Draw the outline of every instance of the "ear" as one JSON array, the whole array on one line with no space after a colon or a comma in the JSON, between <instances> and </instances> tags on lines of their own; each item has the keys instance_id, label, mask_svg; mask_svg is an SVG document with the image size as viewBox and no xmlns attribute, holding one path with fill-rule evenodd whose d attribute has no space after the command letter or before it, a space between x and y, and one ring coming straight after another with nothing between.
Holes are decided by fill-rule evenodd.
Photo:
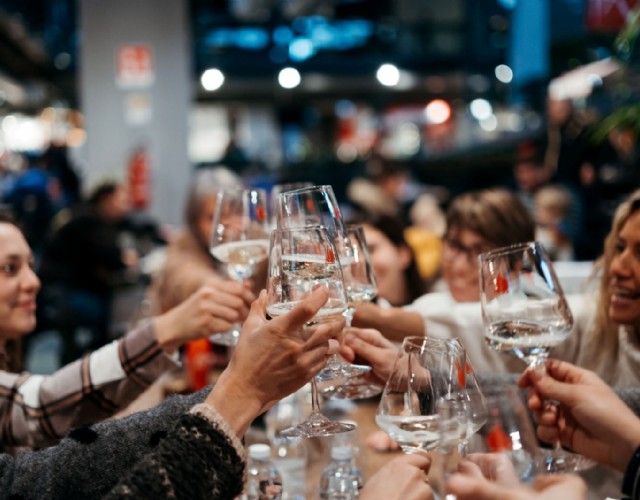
<instances>
[{"instance_id":1,"label":"ear","mask_svg":"<svg viewBox=\"0 0 640 500\"><path fill-rule=\"evenodd\" d=\"M400 265L402 270L406 270L409 266L411 262L412 256L412 252L408 246L404 245L399 247L399 259Z\"/></svg>"}]
</instances>

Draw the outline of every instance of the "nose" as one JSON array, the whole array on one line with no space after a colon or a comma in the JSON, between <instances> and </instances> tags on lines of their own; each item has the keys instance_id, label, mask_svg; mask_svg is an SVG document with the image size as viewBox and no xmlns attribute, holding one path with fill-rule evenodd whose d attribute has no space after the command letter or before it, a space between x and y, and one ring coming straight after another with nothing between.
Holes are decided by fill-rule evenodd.
<instances>
[{"instance_id":1,"label":"nose","mask_svg":"<svg viewBox=\"0 0 640 500\"><path fill-rule=\"evenodd\" d=\"M632 271L629 262L630 254L632 250L628 248L619 254L615 255L611 262L609 271L612 276L622 277L621 278L630 276Z\"/></svg>"},{"instance_id":2,"label":"nose","mask_svg":"<svg viewBox=\"0 0 640 500\"><path fill-rule=\"evenodd\" d=\"M34 271L31 267L25 266L25 271L23 275L22 284L23 289L30 292L37 293L41 286L41 283L38 277Z\"/></svg>"}]
</instances>

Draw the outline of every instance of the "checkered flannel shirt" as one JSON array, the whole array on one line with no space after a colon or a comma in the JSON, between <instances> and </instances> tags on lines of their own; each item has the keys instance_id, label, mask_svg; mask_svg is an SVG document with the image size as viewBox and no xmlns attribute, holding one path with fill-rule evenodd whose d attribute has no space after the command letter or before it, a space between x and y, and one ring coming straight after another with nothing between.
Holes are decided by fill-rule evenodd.
<instances>
[{"instance_id":1,"label":"checkered flannel shirt","mask_svg":"<svg viewBox=\"0 0 640 500\"><path fill-rule=\"evenodd\" d=\"M69 430L82 424L96 422L112 415L127 405L146 389L157 377L166 371L179 366L176 357L168 355L161 349L153 333L151 321L113 342L60 369L50 376L34 375L27 373L16 374L0 371L0 443L6 447L44 447L55 443Z\"/></svg>"}]
</instances>

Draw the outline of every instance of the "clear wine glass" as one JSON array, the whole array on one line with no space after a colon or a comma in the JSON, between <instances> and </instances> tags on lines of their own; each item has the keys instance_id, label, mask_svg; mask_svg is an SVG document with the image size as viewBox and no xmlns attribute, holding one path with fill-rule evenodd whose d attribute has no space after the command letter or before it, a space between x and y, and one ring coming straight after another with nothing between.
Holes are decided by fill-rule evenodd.
<instances>
[{"instance_id":1,"label":"clear wine glass","mask_svg":"<svg viewBox=\"0 0 640 500\"><path fill-rule=\"evenodd\" d=\"M273 230L271 234L267 286L268 298L267 313L273 318L291 310L320 285L329 292L329 298L327 302L307 325L310 329L314 324L342 315L348 306L341 266L336 256L336 250L326 228L322 226L306 228ZM311 379L312 389L312 412L304 422L281 432L281 436L288 437L303 436L307 437L322 436L353 430L354 426L330 420L320 413L316 377Z\"/></svg>"},{"instance_id":2,"label":"clear wine glass","mask_svg":"<svg viewBox=\"0 0 640 500\"><path fill-rule=\"evenodd\" d=\"M472 369L466 358L466 352L457 339L449 340L433 339L425 337L406 337L403 342L391 374L383 391L376 415L376 422L406 453L429 452L436 450L440 443L443 429L447 431L447 439L451 438L449 422L444 427L440 421L442 410L442 402L455 400L458 407L464 409L461 425L459 429L458 444L463 445L468 438L480 429L486 418L486 410L483 397Z\"/></svg>"},{"instance_id":3,"label":"clear wine glass","mask_svg":"<svg viewBox=\"0 0 640 500\"><path fill-rule=\"evenodd\" d=\"M485 424L477 434L480 438L477 451L490 454L501 454L508 462L499 462L503 473L509 474L519 481L531 483L537 474L544 472L545 468L542 463L542 454L537 442L533 425L528 412L521 398L517 387L510 385L499 385L484 391L484 395L487 409L487 419ZM480 455L474 455L473 461L479 463L488 458ZM496 456L488 459L496 463Z\"/></svg>"},{"instance_id":4,"label":"clear wine glass","mask_svg":"<svg viewBox=\"0 0 640 500\"><path fill-rule=\"evenodd\" d=\"M573 325L573 318L562 289L550 259L540 244L535 241L497 249L479 255L482 316L485 327L485 338L489 346L498 351L511 353L527 363L528 369L543 370L551 349L564 341L570 333ZM586 465L585 458L561 449L559 442L555 444L555 449L547 458L547 472L573 471Z\"/></svg>"},{"instance_id":5,"label":"clear wine glass","mask_svg":"<svg viewBox=\"0 0 640 500\"><path fill-rule=\"evenodd\" d=\"M337 260L344 270L353 262L353 249L332 187L328 185L309 187L281 193L278 197L278 227L286 229L320 226L325 227L334 246ZM353 365L344 361L338 355L334 355L329 358L327 364L317 376L319 380L324 381L347 377L356 376L371 370L370 366Z\"/></svg>"},{"instance_id":6,"label":"clear wine glass","mask_svg":"<svg viewBox=\"0 0 640 500\"><path fill-rule=\"evenodd\" d=\"M343 271L349 306L345 313L346 327L350 327L355 309L359 304L373 300L377 294L377 286L370 255L362 225L347 225L346 229L352 248L352 260L350 264L343 267ZM382 386L369 378L369 372L358 376L348 378L344 383L331 385L323 389L323 396L338 399L363 399L375 396L382 392Z\"/></svg>"},{"instance_id":7,"label":"clear wine glass","mask_svg":"<svg viewBox=\"0 0 640 500\"><path fill-rule=\"evenodd\" d=\"M239 283L256 275L262 264L266 262L269 246L268 233L267 200L265 191L261 189L245 190L232 190L226 189L218 192L210 242L210 251L213 256L225 269L227 276ZM210 339L213 343L230 346L237 343L241 327L237 324L227 332L213 334Z\"/></svg>"},{"instance_id":8,"label":"clear wine glass","mask_svg":"<svg viewBox=\"0 0 640 500\"><path fill-rule=\"evenodd\" d=\"M279 211L278 196L282 193L312 187L314 183L308 182L293 182L289 183L275 184L272 188L270 194L270 210L272 228L277 228L278 226L277 220Z\"/></svg>"}]
</instances>

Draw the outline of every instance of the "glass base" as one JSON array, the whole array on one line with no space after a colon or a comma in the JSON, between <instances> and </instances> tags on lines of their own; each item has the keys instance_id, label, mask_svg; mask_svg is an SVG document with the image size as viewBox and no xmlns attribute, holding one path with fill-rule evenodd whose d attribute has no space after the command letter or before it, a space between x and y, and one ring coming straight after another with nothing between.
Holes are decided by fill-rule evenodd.
<instances>
[{"instance_id":1,"label":"glass base","mask_svg":"<svg viewBox=\"0 0 640 500\"><path fill-rule=\"evenodd\" d=\"M326 387L322 392L323 397L334 399L348 399L355 400L371 398L382 393L383 387L369 381L365 378L360 377L356 377L340 385Z\"/></svg>"},{"instance_id":2,"label":"glass base","mask_svg":"<svg viewBox=\"0 0 640 500\"><path fill-rule=\"evenodd\" d=\"M279 435L286 438L299 437L316 437L329 436L335 434L347 432L354 430L356 426L352 424L347 424L340 422L330 420L320 413L312 413L306 421L301 423L296 426L282 430Z\"/></svg>"},{"instance_id":3,"label":"glass base","mask_svg":"<svg viewBox=\"0 0 640 500\"><path fill-rule=\"evenodd\" d=\"M213 334L208 339L214 344L226 346L235 346L238 342L240 334L240 327L234 327L233 329L226 332Z\"/></svg>"},{"instance_id":4,"label":"glass base","mask_svg":"<svg viewBox=\"0 0 640 500\"><path fill-rule=\"evenodd\" d=\"M551 474L558 473L565 473L578 472L592 468L596 463L592 460L579 454L574 453L563 449L559 450L543 448L540 450L542 455L540 461L540 468L544 471Z\"/></svg>"},{"instance_id":5,"label":"glass base","mask_svg":"<svg viewBox=\"0 0 640 500\"><path fill-rule=\"evenodd\" d=\"M326 366L316 375L316 379L321 382L343 378L350 378L359 376L367 373L372 370L372 366L360 365L356 365L343 362L331 363Z\"/></svg>"}]
</instances>

